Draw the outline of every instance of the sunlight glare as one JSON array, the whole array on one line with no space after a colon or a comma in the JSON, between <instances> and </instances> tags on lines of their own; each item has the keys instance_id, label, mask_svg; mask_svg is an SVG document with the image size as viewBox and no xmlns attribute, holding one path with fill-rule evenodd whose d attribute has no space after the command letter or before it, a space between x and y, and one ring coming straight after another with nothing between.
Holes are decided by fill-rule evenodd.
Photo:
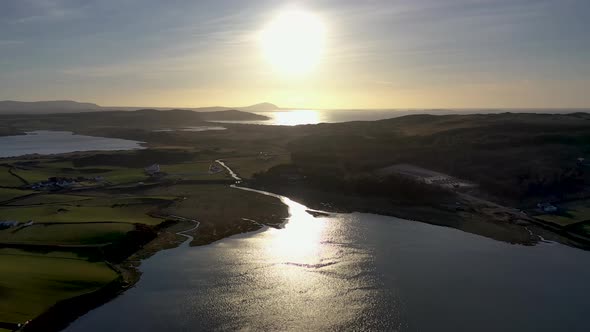
<instances>
[{"instance_id":1,"label":"sunlight glare","mask_svg":"<svg viewBox=\"0 0 590 332\"><path fill-rule=\"evenodd\" d=\"M315 264L320 256L319 252L321 249L321 242L325 226L324 222L317 220L313 216L306 212L306 208L302 205L287 199L287 203L290 207L290 213L289 222L285 225L284 229L278 230L273 230L275 235L269 248L270 252L284 262L303 264Z\"/></svg>"},{"instance_id":2,"label":"sunlight glare","mask_svg":"<svg viewBox=\"0 0 590 332\"><path fill-rule=\"evenodd\" d=\"M274 114L276 125L284 125L291 126L307 124L316 124L320 122L319 115L317 111L309 110L294 110L286 112L278 112Z\"/></svg>"},{"instance_id":3,"label":"sunlight glare","mask_svg":"<svg viewBox=\"0 0 590 332\"><path fill-rule=\"evenodd\" d=\"M311 13L296 9L289 9L280 14L265 27L261 34L260 40L262 49L266 58L273 67L282 73L290 75L301 75L310 72L319 62L324 48L325 36L325 29L323 24L319 18Z\"/></svg>"}]
</instances>

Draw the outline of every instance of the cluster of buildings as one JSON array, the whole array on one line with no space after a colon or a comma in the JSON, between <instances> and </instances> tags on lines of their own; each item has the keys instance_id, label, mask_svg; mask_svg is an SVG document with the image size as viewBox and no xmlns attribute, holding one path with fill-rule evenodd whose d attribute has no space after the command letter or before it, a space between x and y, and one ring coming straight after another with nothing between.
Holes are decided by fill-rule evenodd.
<instances>
[{"instance_id":1,"label":"cluster of buildings","mask_svg":"<svg viewBox=\"0 0 590 332\"><path fill-rule=\"evenodd\" d=\"M80 177L75 178L57 177L52 177L48 178L48 180L35 183L28 186L29 189L38 190L60 190L70 188L80 182L88 181L93 182L100 182L104 181L104 177L100 176L97 176L92 178Z\"/></svg>"},{"instance_id":2,"label":"cluster of buildings","mask_svg":"<svg viewBox=\"0 0 590 332\"><path fill-rule=\"evenodd\" d=\"M76 184L78 182L75 180L70 178L56 177L51 177L47 180L31 184L28 188L35 190L58 190L68 188Z\"/></svg>"}]
</instances>

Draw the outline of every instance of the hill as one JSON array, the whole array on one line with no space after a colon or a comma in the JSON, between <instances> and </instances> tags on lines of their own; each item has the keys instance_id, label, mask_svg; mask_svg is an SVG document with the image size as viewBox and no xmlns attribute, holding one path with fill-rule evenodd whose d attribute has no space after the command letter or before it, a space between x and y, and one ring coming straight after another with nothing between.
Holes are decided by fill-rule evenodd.
<instances>
[{"instance_id":1,"label":"hill","mask_svg":"<svg viewBox=\"0 0 590 332\"><path fill-rule=\"evenodd\" d=\"M0 115L0 133L5 132L9 134L19 130L23 131L32 130L62 130L75 131L92 128L150 129L179 128L203 125L210 121L268 120L268 117L242 111L234 110L211 112L196 112L189 110L166 110L145 109L134 111L107 111L72 113L46 114Z\"/></svg>"},{"instance_id":2,"label":"hill","mask_svg":"<svg viewBox=\"0 0 590 332\"><path fill-rule=\"evenodd\" d=\"M254 112L261 112L274 111L279 109L279 107L271 103L268 103L264 102L266 103L261 103L245 107L239 108L239 109L243 111Z\"/></svg>"},{"instance_id":3,"label":"hill","mask_svg":"<svg viewBox=\"0 0 590 332\"><path fill-rule=\"evenodd\" d=\"M590 193L590 172L579 162L590 158L590 114L584 113L558 114L524 114L504 113L497 114L453 115L411 115L398 118L371 122L353 122L337 124L323 124L307 129L309 134L290 143L289 148L294 164L310 178L315 175L325 181L329 175L335 179L349 178L398 164L410 164L452 175L478 184L480 188L504 202L530 204L544 200L562 200Z\"/></svg>"},{"instance_id":4,"label":"hill","mask_svg":"<svg viewBox=\"0 0 590 332\"><path fill-rule=\"evenodd\" d=\"M89 112L100 110L102 109L100 106L92 103L84 103L66 100L29 102L15 101L5 100L7 101L0 101L0 113L7 114L39 114L62 113Z\"/></svg>"},{"instance_id":5,"label":"hill","mask_svg":"<svg viewBox=\"0 0 590 332\"><path fill-rule=\"evenodd\" d=\"M260 115L238 110L224 110L226 111L202 112L198 113L201 119L207 121L247 121L266 120L270 119L268 117Z\"/></svg>"},{"instance_id":6,"label":"hill","mask_svg":"<svg viewBox=\"0 0 590 332\"><path fill-rule=\"evenodd\" d=\"M5 100L0 102L0 114L43 114L66 113L97 112L95 111L133 111L145 109L165 110L171 108L137 107L125 107L111 106L105 107L92 103L80 102L67 100L47 101L26 102L20 101ZM247 112L265 112L279 109L279 107L270 103L261 103L244 107L233 107L217 106L193 108L185 108L188 110L204 113L215 112L229 110L237 110Z\"/></svg>"}]
</instances>

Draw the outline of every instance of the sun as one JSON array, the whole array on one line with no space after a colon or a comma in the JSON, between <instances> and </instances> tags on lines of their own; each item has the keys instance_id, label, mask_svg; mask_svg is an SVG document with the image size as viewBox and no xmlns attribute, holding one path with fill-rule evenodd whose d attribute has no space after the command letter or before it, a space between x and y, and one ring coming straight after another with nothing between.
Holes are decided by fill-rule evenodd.
<instances>
[{"instance_id":1,"label":"sun","mask_svg":"<svg viewBox=\"0 0 590 332\"><path fill-rule=\"evenodd\" d=\"M265 57L274 69L284 74L293 75L302 75L311 72L318 64L320 60L324 49L325 39L325 27L321 20L314 14L298 9L290 9L282 12L271 21L263 30L260 37L261 46Z\"/></svg>"}]
</instances>

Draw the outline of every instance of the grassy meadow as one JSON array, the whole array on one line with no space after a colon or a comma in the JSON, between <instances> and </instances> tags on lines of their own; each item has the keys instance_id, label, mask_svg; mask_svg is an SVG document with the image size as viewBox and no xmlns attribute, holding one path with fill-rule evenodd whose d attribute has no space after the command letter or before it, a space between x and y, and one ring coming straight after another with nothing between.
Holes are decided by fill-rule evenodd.
<instances>
[{"instance_id":1,"label":"grassy meadow","mask_svg":"<svg viewBox=\"0 0 590 332\"><path fill-rule=\"evenodd\" d=\"M283 164L289 164L291 161L289 154L280 154L271 157L267 160L263 160L257 156L253 157L249 157L231 158L224 159L224 163L230 167L234 172L244 179L248 179L252 178L254 174L266 171L275 166Z\"/></svg>"},{"instance_id":2,"label":"grassy meadow","mask_svg":"<svg viewBox=\"0 0 590 332\"><path fill-rule=\"evenodd\" d=\"M0 207L0 215L3 219L14 220L24 222L31 220L37 223L69 223L102 222L137 223L152 225L160 223L162 219L149 216L148 213L154 209L154 205L144 204L115 206L116 202L111 206L105 206L58 204L31 206L20 206Z\"/></svg>"},{"instance_id":3,"label":"grassy meadow","mask_svg":"<svg viewBox=\"0 0 590 332\"><path fill-rule=\"evenodd\" d=\"M59 301L65 299L94 291L117 278L117 274L104 263L100 262L89 262L73 253L64 252L34 253L16 249L0 249L0 306L0 322L20 323L33 318L40 314Z\"/></svg>"},{"instance_id":4,"label":"grassy meadow","mask_svg":"<svg viewBox=\"0 0 590 332\"><path fill-rule=\"evenodd\" d=\"M24 190L7 188L0 188L0 202L2 202L16 198L22 196L28 195L34 193L33 191Z\"/></svg>"},{"instance_id":5,"label":"grassy meadow","mask_svg":"<svg viewBox=\"0 0 590 332\"><path fill-rule=\"evenodd\" d=\"M556 214L548 214L537 216L538 219L559 225L560 226L569 226L578 223L586 221L590 221L590 200L582 200L578 201L570 202L560 205L560 208L564 210L563 212Z\"/></svg>"},{"instance_id":6,"label":"grassy meadow","mask_svg":"<svg viewBox=\"0 0 590 332\"><path fill-rule=\"evenodd\" d=\"M167 165L161 165L161 171L165 173L167 178L175 179L194 180L222 180L228 178L225 172L221 172L213 174L209 174L209 167L212 162L210 161L201 161L199 162L183 163Z\"/></svg>"},{"instance_id":7,"label":"grassy meadow","mask_svg":"<svg viewBox=\"0 0 590 332\"><path fill-rule=\"evenodd\" d=\"M37 245L95 245L113 242L120 239L128 232L135 228L133 224L119 223L88 223L84 224L36 224L28 227L13 229L8 229L0 230L0 243L13 243Z\"/></svg>"},{"instance_id":8,"label":"grassy meadow","mask_svg":"<svg viewBox=\"0 0 590 332\"><path fill-rule=\"evenodd\" d=\"M40 193L39 192L35 195L20 199L7 204L7 206L16 206L39 205L43 205L60 203L67 204L72 204L76 202L93 199L93 197L77 195L69 194L58 194Z\"/></svg>"},{"instance_id":9,"label":"grassy meadow","mask_svg":"<svg viewBox=\"0 0 590 332\"><path fill-rule=\"evenodd\" d=\"M209 166L215 158L207 151L202 159L194 158L193 153L161 152L143 152L87 154L53 158L36 158L32 160L10 160L7 167L0 167L0 203L0 220L33 221L33 226L8 228L0 231L0 323L19 323L34 318L59 301L96 290L117 278L117 274L104 262L78 256L74 250L98 250L90 247L101 246L100 253L109 250L123 250L127 244L133 249L133 239L146 229L153 229L165 219L150 215L176 215L201 221L201 225L195 235L194 244L206 244L231 235L257 229L263 224L277 226L287 217L287 208L276 198L230 188L227 184L207 184L194 181L224 180L231 179L225 171L209 174ZM37 191L18 189L25 183L7 172L9 168L29 183L44 181L51 177L90 178L101 176L105 180L94 183L90 181L75 189L66 189L55 192L43 190ZM284 156L277 156L268 161L261 160L253 153L227 161L245 178L276 165L287 161ZM149 165L154 159L160 163L162 176L151 178L145 174L143 167ZM32 248L42 248L51 252L30 251ZM171 162L166 162L165 156L172 156Z\"/></svg>"},{"instance_id":10,"label":"grassy meadow","mask_svg":"<svg viewBox=\"0 0 590 332\"><path fill-rule=\"evenodd\" d=\"M5 187L18 187L24 184L23 183L23 182L15 176L9 173L9 168L7 167L0 167L0 186Z\"/></svg>"},{"instance_id":11,"label":"grassy meadow","mask_svg":"<svg viewBox=\"0 0 590 332\"><path fill-rule=\"evenodd\" d=\"M145 181L148 177L142 168L107 167L101 168L92 168L88 167L74 168L63 168L63 163L55 164L49 163L40 167L18 168L13 172L20 176L28 182L33 183L45 181L51 177L58 177L75 178L79 176L90 178L101 176L105 179L103 180L112 184L120 184Z\"/></svg>"}]
</instances>

